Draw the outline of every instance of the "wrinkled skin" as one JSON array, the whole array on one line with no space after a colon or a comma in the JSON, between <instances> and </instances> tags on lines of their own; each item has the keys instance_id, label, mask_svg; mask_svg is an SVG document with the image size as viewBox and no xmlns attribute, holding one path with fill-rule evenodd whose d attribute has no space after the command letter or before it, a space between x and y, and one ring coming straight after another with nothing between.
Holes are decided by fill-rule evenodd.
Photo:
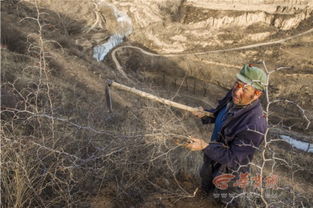
<instances>
[{"instance_id":1,"label":"wrinkled skin","mask_svg":"<svg viewBox=\"0 0 313 208\"><path fill-rule=\"evenodd\" d=\"M257 90L250 85L246 85L246 84L240 81L236 81L236 82L234 85L232 92L233 103L237 105L243 105L241 106L248 105L259 98L261 96L262 92L261 92L258 90Z\"/></svg>"}]
</instances>

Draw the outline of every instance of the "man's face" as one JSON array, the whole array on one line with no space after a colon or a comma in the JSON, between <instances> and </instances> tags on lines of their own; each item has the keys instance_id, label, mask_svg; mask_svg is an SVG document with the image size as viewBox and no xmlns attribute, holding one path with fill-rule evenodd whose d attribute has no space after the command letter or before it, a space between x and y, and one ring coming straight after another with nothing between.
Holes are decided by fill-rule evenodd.
<instances>
[{"instance_id":1,"label":"man's face","mask_svg":"<svg viewBox=\"0 0 313 208\"><path fill-rule=\"evenodd\" d=\"M251 103L259 98L261 94L261 92L257 90L250 85L248 85L240 81L236 81L233 88L232 93L233 103L237 105L247 105Z\"/></svg>"}]
</instances>

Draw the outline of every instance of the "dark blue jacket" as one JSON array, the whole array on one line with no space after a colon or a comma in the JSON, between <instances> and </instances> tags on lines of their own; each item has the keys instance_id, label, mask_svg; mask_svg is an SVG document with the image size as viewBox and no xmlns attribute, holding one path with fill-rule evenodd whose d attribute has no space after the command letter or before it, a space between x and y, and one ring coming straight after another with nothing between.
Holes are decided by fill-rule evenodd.
<instances>
[{"instance_id":1,"label":"dark blue jacket","mask_svg":"<svg viewBox=\"0 0 313 208\"><path fill-rule=\"evenodd\" d=\"M247 172L249 169L247 164L251 161L255 152L263 141L267 125L266 120L263 114L263 110L259 100L257 100L249 105L242 107L237 107L235 106L231 108L227 118L224 122L218 138L216 142L210 142L208 146L203 150L204 154L204 163L210 163L214 166L213 171L213 175L218 175L222 173L232 173L233 171L240 172ZM231 90L223 99L219 101L217 108L210 110L216 117L220 110L230 102L232 101ZM202 120L203 124L214 123L216 119L207 117L203 117Z\"/></svg>"}]
</instances>

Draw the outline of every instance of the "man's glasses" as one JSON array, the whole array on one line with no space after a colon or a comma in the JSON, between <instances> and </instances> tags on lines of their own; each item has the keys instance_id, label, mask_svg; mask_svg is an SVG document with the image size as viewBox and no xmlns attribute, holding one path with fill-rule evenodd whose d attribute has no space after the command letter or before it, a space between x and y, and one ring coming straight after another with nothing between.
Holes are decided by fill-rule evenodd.
<instances>
[{"instance_id":1,"label":"man's glasses","mask_svg":"<svg viewBox=\"0 0 313 208\"><path fill-rule=\"evenodd\" d=\"M239 88L245 89L250 85L239 81L236 81L234 87L236 89L241 89Z\"/></svg>"},{"instance_id":2,"label":"man's glasses","mask_svg":"<svg viewBox=\"0 0 313 208\"><path fill-rule=\"evenodd\" d=\"M248 86L252 86L246 83L244 83L240 81L236 81L234 85L234 89L244 89L242 90L246 91L248 90ZM259 90L255 89L255 92L253 92L257 95L260 95L262 92Z\"/></svg>"}]
</instances>

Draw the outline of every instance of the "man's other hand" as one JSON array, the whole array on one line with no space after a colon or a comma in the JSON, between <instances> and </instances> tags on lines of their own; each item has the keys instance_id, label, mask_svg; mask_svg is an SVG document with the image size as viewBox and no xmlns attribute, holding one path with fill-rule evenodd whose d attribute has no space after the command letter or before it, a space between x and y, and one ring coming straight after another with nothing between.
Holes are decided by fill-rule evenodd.
<instances>
[{"instance_id":1,"label":"man's other hand","mask_svg":"<svg viewBox=\"0 0 313 208\"><path fill-rule=\"evenodd\" d=\"M201 118L205 116L206 115L204 110L203 107L199 107L197 108L198 110L197 111L193 111L192 114L199 118Z\"/></svg>"},{"instance_id":2,"label":"man's other hand","mask_svg":"<svg viewBox=\"0 0 313 208\"><path fill-rule=\"evenodd\" d=\"M204 140L192 137L190 137L188 143L184 145L184 146L192 151L198 151L202 150L208 146L208 142L207 144Z\"/></svg>"}]
</instances>

